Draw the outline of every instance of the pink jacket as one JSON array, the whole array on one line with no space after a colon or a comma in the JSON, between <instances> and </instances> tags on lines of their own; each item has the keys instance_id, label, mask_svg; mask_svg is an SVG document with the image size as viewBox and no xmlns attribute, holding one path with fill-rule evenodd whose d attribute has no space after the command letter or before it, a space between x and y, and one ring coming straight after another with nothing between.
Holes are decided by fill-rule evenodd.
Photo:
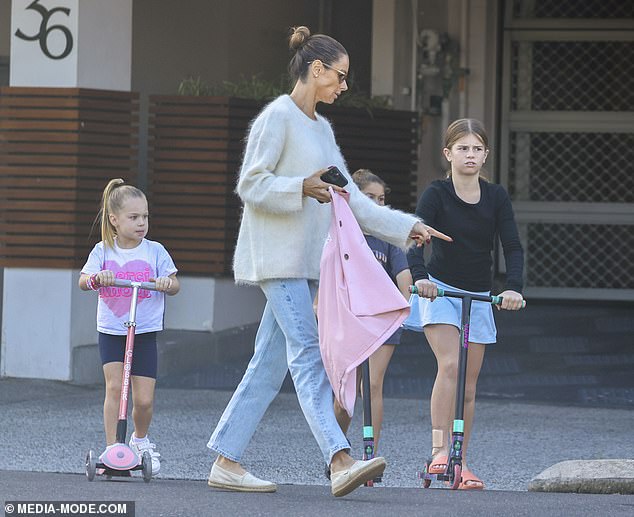
<instances>
[{"instance_id":1,"label":"pink jacket","mask_svg":"<svg viewBox=\"0 0 634 517\"><path fill-rule=\"evenodd\" d=\"M397 330L409 313L409 305L367 245L365 238L344 196L333 192L331 225L321 258L318 311L319 339L322 359L336 398L352 417L356 396L356 367L376 351L393 332Z\"/></svg>"}]
</instances>

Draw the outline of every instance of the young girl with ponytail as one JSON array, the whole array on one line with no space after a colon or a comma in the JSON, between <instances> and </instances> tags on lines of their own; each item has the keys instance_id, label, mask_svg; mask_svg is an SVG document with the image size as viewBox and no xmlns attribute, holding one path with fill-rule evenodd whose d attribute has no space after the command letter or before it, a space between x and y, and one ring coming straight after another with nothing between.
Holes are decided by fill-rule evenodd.
<instances>
[{"instance_id":1,"label":"young girl with ponytail","mask_svg":"<svg viewBox=\"0 0 634 517\"><path fill-rule=\"evenodd\" d=\"M129 318L131 289L114 287L115 279L156 282L156 291L139 290L136 318L136 334L131 374L134 430L129 445L140 457L147 450L152 458L152 474L157 474L160 469L160 456L147 434L153 412L154 391L157 373L157 333L163 329L164 295L176 295L180 287L176 276L177 270L171 257L160 243L146 239L148 228L148 206L145 194L136 187L124 184L123 179L113 179L104 188L99 216L101 223L101 241L95 245L81 271L79 286L82 290L99 290L97 317L98 343L105 379L104 423L107 448L115 443L127 329L124 324Z\"/></svg>"}]
</instances>

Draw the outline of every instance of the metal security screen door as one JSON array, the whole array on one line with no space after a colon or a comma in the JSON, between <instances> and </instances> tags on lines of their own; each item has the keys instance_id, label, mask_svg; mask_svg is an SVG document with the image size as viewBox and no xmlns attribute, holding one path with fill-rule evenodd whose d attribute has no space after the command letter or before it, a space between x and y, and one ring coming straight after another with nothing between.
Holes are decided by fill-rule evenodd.
<instances>
[{"instance_id":1,"label":"metal security screen door","mask_svg":"<svg viewBox=\"0 0 634 517\"><path fill-rule=\"evenodd\" d=\"M508 188L515 209L526 256L526 295L545 298L634 300L634 0L507 0L505 9L501 152L501 181Z\"/></svg>"}]
</instances>

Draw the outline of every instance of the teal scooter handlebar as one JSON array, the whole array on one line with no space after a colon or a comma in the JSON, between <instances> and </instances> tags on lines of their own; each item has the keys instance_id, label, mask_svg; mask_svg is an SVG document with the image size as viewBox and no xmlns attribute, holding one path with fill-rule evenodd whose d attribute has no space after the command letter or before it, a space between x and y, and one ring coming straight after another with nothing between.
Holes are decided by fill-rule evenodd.
<instances>
[{"instance_id":1,"label":"teal scooter handlebar","mask_svg":"<svg viewBox=\"0 0 634 517\"><path fill-rule=\"evenodd\" d=\"M494 305L501 305L504 297L492 295L488 296L483 295L479 295L454 291L445 290L439 287L438 286L437 291L439 297L446 297L444 296L462 298L468 296L473 300L483 301L488 302ZM419 294L416 286L412 285L409 289L410 293L415 294ZM522 304L522 308L526 308L526 300L523 300Z\"/></svg>"}]
</instances>

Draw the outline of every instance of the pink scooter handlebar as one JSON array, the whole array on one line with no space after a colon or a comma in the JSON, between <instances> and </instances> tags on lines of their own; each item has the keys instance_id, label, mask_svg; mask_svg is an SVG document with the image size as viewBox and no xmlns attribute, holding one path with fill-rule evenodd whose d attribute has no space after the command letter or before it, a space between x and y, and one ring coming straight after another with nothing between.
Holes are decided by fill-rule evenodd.
<instances>
[{"instance_id":1,"label":"pink scooter handlebar","mask_svg":"<svg viewBox=\"0 0 634 517\"><path fill-rule=\"evenodd\" d=\"M139 287L139 289L151 290L156 291L156 286L155 282L145 282L133 281L125 279L115 279L114 286L118 287L131 288L135 286Z\"/></svg>"}]
</instances>

